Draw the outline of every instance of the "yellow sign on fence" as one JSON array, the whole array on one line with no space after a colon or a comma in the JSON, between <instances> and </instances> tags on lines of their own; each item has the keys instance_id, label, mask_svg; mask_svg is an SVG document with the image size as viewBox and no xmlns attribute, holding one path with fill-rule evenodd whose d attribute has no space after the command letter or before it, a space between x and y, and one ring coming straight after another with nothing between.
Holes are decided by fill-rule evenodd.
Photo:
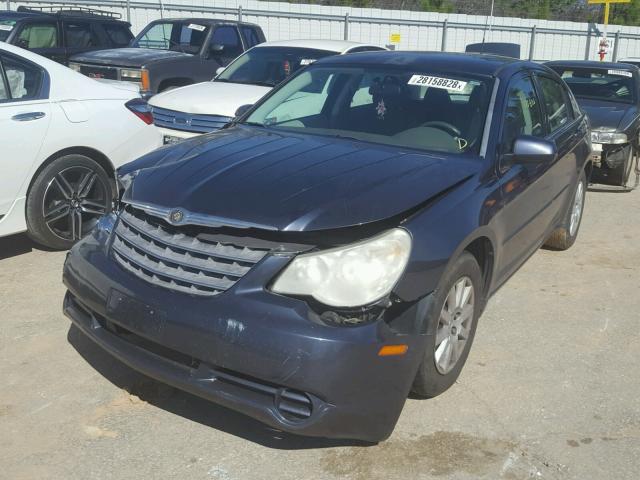
<instances>
[{"instance_id":1,"label":"yellow sign on fence","mask_svg":"<svg viewBox=\"0 0 640 480\"><path fill-rule=\"evenodd\" d=\"M390 43L397 44L401 42L401 34L399 33L391 33L389 39L390 37Z\"/></svg>"}]
</instances>

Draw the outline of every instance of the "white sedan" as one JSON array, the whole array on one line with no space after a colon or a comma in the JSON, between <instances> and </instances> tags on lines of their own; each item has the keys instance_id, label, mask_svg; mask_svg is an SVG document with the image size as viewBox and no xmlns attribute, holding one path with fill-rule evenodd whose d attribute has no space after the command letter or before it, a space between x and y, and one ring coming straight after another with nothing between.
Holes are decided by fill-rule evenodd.
<instances>
[{"instance_id":1,"label":"white sedan","mask_svg":"<svg viewBox=\"0 0 640 480\"><path fill-rule=\"evenodd\" d=\"M98 218L110 209L115 191L114 172L117 167L161 146L161 133L154 127L146 104L131 90L100 83L36 54L0 42L0 237L26 230L36 242L52 248L68 248L93 228Z\"/></svg>"},{"instance_id":2,"label":"white sedan","mask_svg":"<svg viewBox=\"0 0 640 480\"><path fill-rule=\"evenodd\" d=\"M355 42L336 40L291 40L261 43L236 58L228 67L219 69L217 76L214 80L167 91L152 97L149 102L151 106L155 123L164 134L164 143L173 143L182 139L219 129L233 118L239 108L253 104L267 93L276 85L300 69L323 57L334 55L379 50L385 50L381 47Z\"/></svg>"}]
</instances>

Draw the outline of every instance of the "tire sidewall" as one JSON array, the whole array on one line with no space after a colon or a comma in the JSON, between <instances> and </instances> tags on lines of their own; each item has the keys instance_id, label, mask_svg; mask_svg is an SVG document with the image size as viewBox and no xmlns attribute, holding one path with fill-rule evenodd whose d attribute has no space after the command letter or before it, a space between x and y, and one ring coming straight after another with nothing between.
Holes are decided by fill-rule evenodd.
<instances>
[{"instance_id":1,"label":"tire sidewall","mask_svg":"<svg viewBox=\"0 0 640 480\"><path fill-rule=\"evenodd\" d=\"M98 176L99 181L103 183L108 200L107 205L111 204L113 197L110 178L102 167L94 160L84 155L78 154L69 154L57 158L51 162L37 174L32 183L27 195L25 213L29 237L36 242L46 247L56 249L69 249L78 240L74 241L61 238L53 233L45 223L42 213L42 206L47 186L56 174L68 168L80 166L92 169Z\"/></svg>"},{"instance_id":2,"label":"tire sidewall","mask_svg":"<svg viewBox=\"0 0 640 480\"><path fill-rule=\"evenodd\" d=\"M482 274L475 257L468 252L464 252L454 263L443 276L440 284L434 295L433 301L427 314L428 330L431 334L426 336L425 354L417 373L414 385L414 393L420 396L429 398L441 394L454 384L464 366L474 339L478 321L484 300ZM440 373L435 364L436 335L441 311L451 288L465 275L470 278L474 288L474 311L469 335L463 351L454 368L446 374Z\"/></svg>"},{"instance_id":3,"label":"tire sidewall","mask_svg":"<svg viewBox=\"0 0 640 480\"><path fill-rule=\"evenodd\" d=\"M587 179L585 171L583 169L578 178L578 181L573 191L565 217L565 221L563 227L566 231L568 247L572 246L576 240L580 230L582 220L584 216L584 208L586 203L587 189ZM580 182L583 184L583 195L581 209L581 213L575 233L572 236L570 231L571 219L575 198Z\"/></svg>"}]
</instances>

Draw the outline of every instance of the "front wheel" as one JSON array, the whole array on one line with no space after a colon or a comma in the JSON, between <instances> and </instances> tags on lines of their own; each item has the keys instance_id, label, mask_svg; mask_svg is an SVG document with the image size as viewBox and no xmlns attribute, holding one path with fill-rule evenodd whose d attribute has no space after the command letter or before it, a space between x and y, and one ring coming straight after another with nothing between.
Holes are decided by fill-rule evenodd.
<instances>
[{"instance_id":1,"label":"front wheel","mask_svg":"<svg viewBox=\"0 0 640 480\"><path fill-rule=\"evenodd\" d=\"M101 166L90 158L83 155L72 154L59 157L44 168L34 180L27 197L26 214L29 235L36 242L47 247L57 249L68 249L90 231L95 225L99 217L107 213L112 206L113 194L109 177Z\"/></svg>"},{"instance_id":2,"label":"front wheel","mask_svg":"<svg viewBox=\"0 0 640 480\"><path fill-rule=\"evenodd\" d=\"M435 292L433 302L428 314L429 329L434 334L426 336L427 343L424 357L416 375L412 388L412 393L425 398L432 398L446 391L457 379L465 363L472 344L482 303L482 273L474 256L465 251L444 275L441 284Z\"/></svg>"},{"instance_id":3,"label":"front wheel","mask_svg":"<svg viewBox=\"0 0 640 480\"><path fill-rule=\"evenodd\" d=\"M586 173L582 171L571 202L560 227L558 227L546 241L544 246L558 250L567 250L575 243L581 223L584 208L587 185Z\"/></svg>"}]
</instances>

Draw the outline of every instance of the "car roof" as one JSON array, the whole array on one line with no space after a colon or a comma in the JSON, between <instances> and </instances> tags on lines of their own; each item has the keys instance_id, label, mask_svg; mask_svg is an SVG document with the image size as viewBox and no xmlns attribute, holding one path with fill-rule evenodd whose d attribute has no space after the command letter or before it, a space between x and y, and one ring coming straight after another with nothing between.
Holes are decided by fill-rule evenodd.
<instances>
[{"instance_id":1,"label":"car roof","mask_svg":"<svg viewBox=\"0 0 640 480\"><path fill-rule=\"evenodd\" d=\"M552 67L587 68L615 69L622 70L634 70L638 68L637 66L629 64L612 62L606 62L582 60L582 61L575 60L571 61L556 60L556 61L545 62L545 65Z\"/></svg>"},{"instance_id":2,"label":"car roof","mask_svg":"<svg viewBox=\"0 0 640 480\"><path fill-rule=\"evenodd\" d=\"M493 55L468 53L418 52L414 51L376 51L372 52L353 53L346 56L337 56L327 57L317 62L325 65L329 63L355 65L369 65L373 64L389 66L402 66L413 69L417 72L427 70L432 71L441 71L467 73L473 73L486 76L499 76L503 71L512 72L525 67L533 69L546 69L537 63Z\"/></svg>"},{"instance_id":3,"label":"car roof","mask_svg":"<svg viewBox=\"0 0 640 480\"><path fill-rule=\"evenodd\" d=\"M193 23L210 25L219 24L226 24L243 25L261 28L257 24L246 22L239 22L235 20L221 19L212 18L196 17L186 17L182 18L165 18L157 19L149 23L170 23L177 22L184 23L188 22Z\"/></svg>"},{"instance_id":4,"label":"car roof","mask_svg":"<svg viewBox=\"0 0 640 480\"><path fill-rule=\"evenodd\" d=\"M61 6L61 11L57 12L35 11L18 11L0 10L0 18L11 18L16 20L31 19L40 19L50 17L73 18L81 18L86 21L117 22L131 26L130 22L114 17L110 17L106 15L93 14L89 13L70 10L65 10Z\"/></svg>"},{"instance_id":5,"label":"car roof","mask_svg":"<svg viewBox=\"0 0 640 480\"><path fill-rule=\"evenodd\" d=\"M259 44L254 48L275 47L302 48L316 49L342 53L356 47L369 47L382 48L372 44L367 44L358 42L342 40L331 40L309 39L298 39L294 40L270 41Z\"/></svg>"}]
</instances>

